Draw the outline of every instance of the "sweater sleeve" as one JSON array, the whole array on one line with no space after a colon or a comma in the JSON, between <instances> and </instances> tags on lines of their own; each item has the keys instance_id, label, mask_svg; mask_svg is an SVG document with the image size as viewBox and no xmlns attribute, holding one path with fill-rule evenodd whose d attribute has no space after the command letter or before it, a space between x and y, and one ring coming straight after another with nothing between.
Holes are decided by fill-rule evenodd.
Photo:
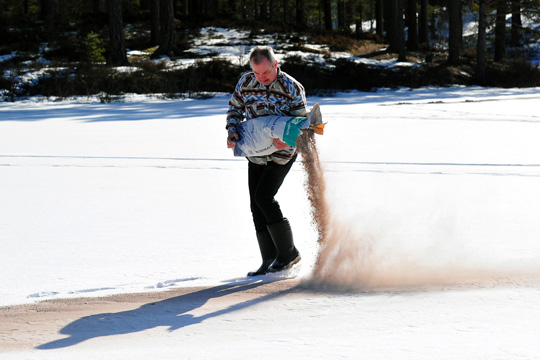
<instances>
[{"instance_id":1,"label":"sweater sleeve","mask_svg":"<svg viewBox=\"0 0 540 360\"><path fill-rule=\"evenodd\" d=\"M245 75L240 78L230 99L228 105L227 117L226 121L228 126L237 124L245 119L245 105L241 91L247 75Z\"/></svg>"},{"instance_id":2,"label":"sweater sleeve","mask_svg":"<svg viewBox=\"0 0 540 360\"><path fill-rule=\"evenodd\" d=\"M293 79L294 97L290 106L290 111L292 116L304 117L308 115L307 102L304 88L300 83Z\"/></svg>"}]
</instances>

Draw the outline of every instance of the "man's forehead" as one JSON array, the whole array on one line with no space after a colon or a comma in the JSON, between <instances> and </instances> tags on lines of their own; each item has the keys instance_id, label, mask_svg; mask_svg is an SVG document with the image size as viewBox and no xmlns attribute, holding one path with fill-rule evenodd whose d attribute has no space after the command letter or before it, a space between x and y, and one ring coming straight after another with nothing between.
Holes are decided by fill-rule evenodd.
<instances>
[{"instance_id":1,"label":"man's forehead","mask_svg":"<svg viewBox=\"0 0 540 360\"><path fill-rule=\"evenodd\" d=\"M273 69L274 67L269 61L265 61L267 62L257 64L253 63L251 64L253 69L255 70L256 69L260 71L264 71Z\"/></svg>"}]
</instances>

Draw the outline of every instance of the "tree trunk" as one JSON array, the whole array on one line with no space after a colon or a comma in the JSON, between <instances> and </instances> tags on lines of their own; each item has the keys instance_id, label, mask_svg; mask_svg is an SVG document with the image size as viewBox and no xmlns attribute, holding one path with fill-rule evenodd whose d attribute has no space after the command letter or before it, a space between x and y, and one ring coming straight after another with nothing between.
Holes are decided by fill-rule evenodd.
<instances>
[{"instance_id":1,"label":"tree trunk","mask_svg":"<svg viewBox=\"0 0 540 360\"><path fill-rule=\"evenodd\" d=\"M186 17L188 18L193 22L197 24L201 22L202 21L203 13L203 5L201 0L189 0L188 5L188 14ZM159 7L162 13L164 7L168 8L169 4L163 4ZM174 8L173 4L173 0L171 0L171 4L170 5L172 10ZM160 0L161 3L164 0ZM174 13L173 15L173 20L174 18Z\"/></svg>"},{"instance_id":2,"label":"tree trunk","mask_svg":"<svg viewBox=\"0 0 540 360\"><path fill-rule=\"evenodd\" d=\"M375 0L376 2L375 8L376 28L376 35L382 40L384 37L384 0Z\"/></svg>"},{"instance_id":3,"label":"tree trunk","mask_svg":"<svg viewBox=\"0 0 540 360\"><path fill-rule=\"evenodd\" d=\"M429 45L428 14L428 0L420 0L420 9L418 22L419 24L419 29L418 40L420 44L424 44L427 46Z\"/></svg>"},{"instance_id":4,"label":"tree trunk","mask_svg":"<svg viewBox=\"0 0 540 360\"><path fill-rule=\"evenodd\" d=\"M497 5L496 13L495 38L494 61L499 62L504 60L506 51L505 36L506 38L506 15L508 11L507 8L506 0L498 0Z\"/></svg>"},{"instance_id":5,"label":"tree trunk","mask_svg":"<svg viewBox=\"0 0 540 360\"><path fill-rule=\"evenodd\" d=\"M44 22L48 41L54 41L55 27L56 23L55 18L57 6L56 5L56 0L41 0L41 15L43 22Z\"/></svg>"},{"instance_id":6,"label":"tree trunk","mask_svg":"<svg viewBox=\"0 0 540 360\"><path fill-rule=\"evenodd\" d=\"M165 55L173 58L178 51L176 47L176 33L174 21L174 13L173 0L159 0L160 2L159 15L160 13L160 38L159 47L152 56L155 57L162 55Z\"/></svg>"},{"instance_id":7,"label":"tree trunk","mask_svg":"<svg viewBox=\"0 0 540 360\"><path fill-rule=\"evenodd\" d=\"M338 27L341 31L342 30L346 28L345 17L345 1L343 0L338 0L337 3L337 13Z\"/></svg>"},{"instance_id":8,"label":"tree trunk","mask_svg":"<svg viewBox=\"0 0 540 360\"><path fill-rule=\"evenodd\" d=\"M388 19L387 23L388 25L388 30L389 46L388 51L394 53L398 53L398 61L405 61L406 59L405 47L404 30L404 10L403 6L404 4L404 0L391 0L387 3L389 4Z\"/></svg>"},{"instance_id":9,"label":"tree trunk","mask_svg":"<svg viewBox=\"0 0 540 360\"><path fill-rule=\"evenodd\" d=\"M219 1L217 0L208 0L206 5L203 9L205 10L203 12L205 16L205 18L211 21L215 21L218 15L219 5ZM262 1L266 3L267 0Z\"/></svg>"},{"instance_id":10,"label":"tree trunk","mask_svg":"<svg viewBox=\"0 0 540 360\"><path fill-rule=\"evenodd\" d=\"M459 4L460 0L448 0L449 33L449 49L448 64L455 65L459 64L460 49L461 45L462 27L460 18L462 16L459 10Z\"/></svg>"},{"instance_id":11,"label":"tree trunk","mask_svg":"<svg viewBox=\"0 0 540 360\"><path fill-rule=\"evenodd\" d=\"M241 10L242 19L244 22L247 21L247 13L246 4L246 0L241 0L241 6L240 4Z\"/></svg>"},{"instance_id":12,"label":"tree trunk","mask_svg":"<svg viewBox=\"0 0 540 360\"><path fill-rule=\"evenodd\" d=\"M412 51L415 51L419 49L418 33L417 28L417 4L416 0L407 0L407 23L408 29L407 48Z\"/></svg>"},{"instance_id":13,"label":"tree trunk","mask_svg":"<svg viewBox=\"0 0 540 360\"><path fill-rule=\"evenodd\" d=\"M363 32L362 26L363 18L363 8L362 3L363 2L359 1L356 6L354 20L355 18L355 30L356 34L361 35Z\"/></svg>"},{"instance_id":14,"label":"tree trunk","mask_svg":"<svg viewBox=\"0 0 540 360\"><path fill-rule=\"evenodd\" d=\"M4 42L8 33L8 26L6 17L4 11L0 11L0 45L4 45ZM1 2L0 0L0 5L3 9L5 5L2 0Z\"/></svg>"},{"instance_id":15,"label":"tree trunk","mask_svg":"<svg viewBox=\"0 0 540 360\"><path fill-rule=\"evenodd\" d=\"M350 30L351 32L351 24L353 24L354 23L355 13L353 9L353 1L349 0L345 2L345 26L349 32Z\"/></svg>"},{"instance_id":16,"label":"tree trunk","mask_svg":"<svg viewBox=\"0 0 540 360\"><path fill-rule=\"evenodd\" d=\"M478 31L477 54L477 62L476 75L477 81L479 85L484 85L486 76L486 61L485 57L486 39L486 0L479 0L479 10Z\"/></svg>"},{"instance_id":17,"label":"tree trunk","mask_svg":"<svg viewBox=\"0 0 540 360\"><path fill-rule=\"evenodd\" d=\"M331 0L323 0L324 16L324 18L325 30L330 31L333 29L332 18L332 11Z\"/></svg>"},{"instance_id":18,"label":"tree trunk","mask_svg":"<svg viewBox=\"0 0 540 360\"><path fill-rule=\"evenodd\" d=\"M305 29L306 27L306 0L296 0L296 26L300 29Z\"/></svg>"},{"instance_id":19,"label":"tree trunk","mask_svg":"<svg viewBox=\"0 0 540 360\"><path fill-rule=\"evenodd\" d=\"M271 23L275 23L279 22L279 18L277 8L278 10L278 0L269 0L269 20Z\"/></svg>"},{"instance_id":20,"label":"tree trunk","mask_svg":"<svg viewBox=\"0 0 540 360\"><path fill-rule=\"evenodd\" d=\"M520 0L511 0L512 23L511 30L511 44L515 47L519 47L521 43L521 31L522 27L521 14L521 4Z\"/></svg>"},{"instance_id":21,"label":"tree trunk","mask_svg":"<svg viewBox=\"0 0 540 360\"><path fill-rule=\"evenodd\" d=\"M160 8L159 4L159 0L151 0L150 8L151 18L151 44L152 46L159 45L160 36L160 16L159 12Z\"/></svg>"},{"instance_id":22,"label":"tree trunk","mask_svg":"<svg viewBox=\"0 0 540 360\"><path fill-rule=\"evenodd\" d=\"M265 22L269 22L268 21L270 17L270 13L268 5L268 0L263 0L258 2L259 6L259 18Z\"/></svg>"},{"instance_id":23,"label":"tree trunk","mask_svg":"<svg viewBox=\"0 0 540 360\"><path fill-rule=\"evenodd\" d=\"M390 0L388 3L388 22L387 20L388 27L387 31L389 43L388 51L394 53L398 53L398 61L405 61L405 51L404 30L403 7L403 0Z\"/></svg>"},{"instance_id":24,"label":"tree trunk","mask_svg":"<svg viewBox=\"0 0 540 360\"><path fill-rule=\"evenodd\" d=\"M108 0L109 25L110 41L108 64L114 66L120 66L129 65L125 49L122 14L121 0Z\"/></svg>"},{"instance_id":25,"label":"tree trunk","mask_svg":"<svg viewBox=\"0 0 540 360\"><path fill-rule=\"evenodd\" d=\"M225 16L227 16L229 18L238 18L237 16L236 9L236 5L237 1L235 0L227 0L226 5Z\"/></svg>"},{"instance_id":26,"label":"tree trunk","mask_svg":"<svg viewBox=\"0 0 540 360\"><path fill-rule=\"evenodd\" d=\"M100 1L98 0L92 0L92 11L94 14L98 14L100 11Z\"/></svg>"},{"instance_id":27,"label":"tree trunk","mask_svg":"<svg viewBox=\"0 0 540 360\"><path fill-rule=\"evenodd\" d=\"M385 25L386 29L386 36L388 40L389 45L388 52L397 52L398 35L397 32L397 4L398 0L386 0L385 5L386 3Z\"/></svg>"}]
</instances>

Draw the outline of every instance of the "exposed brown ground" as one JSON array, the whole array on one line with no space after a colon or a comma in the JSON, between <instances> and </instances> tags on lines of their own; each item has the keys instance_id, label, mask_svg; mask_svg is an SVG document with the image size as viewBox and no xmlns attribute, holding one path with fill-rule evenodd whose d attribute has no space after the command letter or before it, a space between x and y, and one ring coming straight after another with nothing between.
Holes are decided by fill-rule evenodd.
<instances>
[{"instance_id":1,"label":"exposed brown ground","mask_svg":"<svg viewBox=\"0 0 540 360\"><path fill-rule=\"evenodd\" d=\"M124 294L95 298L58 299L23 305L0 307L0 353L5 352L43 347L76 334L64 331L77 321L84 320L78 325L82 332L91 329L92 324L96 324L98 319L116 315L136 317L155 316L161 313L172 313L174 317L192 311L201 311L207 314L219 314L223 309L248 307L258 302L293 293L299 281L291 280L256 282L242 282L212 287L190 287L158 292Z\"/></svg>"}]
</instances>

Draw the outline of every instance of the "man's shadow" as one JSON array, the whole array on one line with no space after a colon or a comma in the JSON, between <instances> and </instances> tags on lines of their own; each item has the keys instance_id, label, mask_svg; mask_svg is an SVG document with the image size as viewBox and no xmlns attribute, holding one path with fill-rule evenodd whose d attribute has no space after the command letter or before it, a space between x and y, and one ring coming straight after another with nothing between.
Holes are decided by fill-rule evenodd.
<instances>
[{"instance_id":1,"label":"man's shadow","mask_svg":"<svg viewBox=\"0 0 540 360\"><path fill-rule=\"evenodd\" d=\"M278 281L283 279L277 278L268 281L254 280L237 281L168 299L158 302L145 304L136 309L115 313L105 313L87 316L76 320L64 327L60 332L68 337L50 342L36 347L42 350L63 348L76 345L90 339L100 337L133 333L139 332L161 326L169 326L168 331L174 331L192 325L200 323L207 319L216 317L253 306L259 303L283 296L294 291L294 287L235 304L226 308L202 315L196 316L187 313L201 307L211 299L251 290L263 285Z\"/></svg>"}]
</instances>

